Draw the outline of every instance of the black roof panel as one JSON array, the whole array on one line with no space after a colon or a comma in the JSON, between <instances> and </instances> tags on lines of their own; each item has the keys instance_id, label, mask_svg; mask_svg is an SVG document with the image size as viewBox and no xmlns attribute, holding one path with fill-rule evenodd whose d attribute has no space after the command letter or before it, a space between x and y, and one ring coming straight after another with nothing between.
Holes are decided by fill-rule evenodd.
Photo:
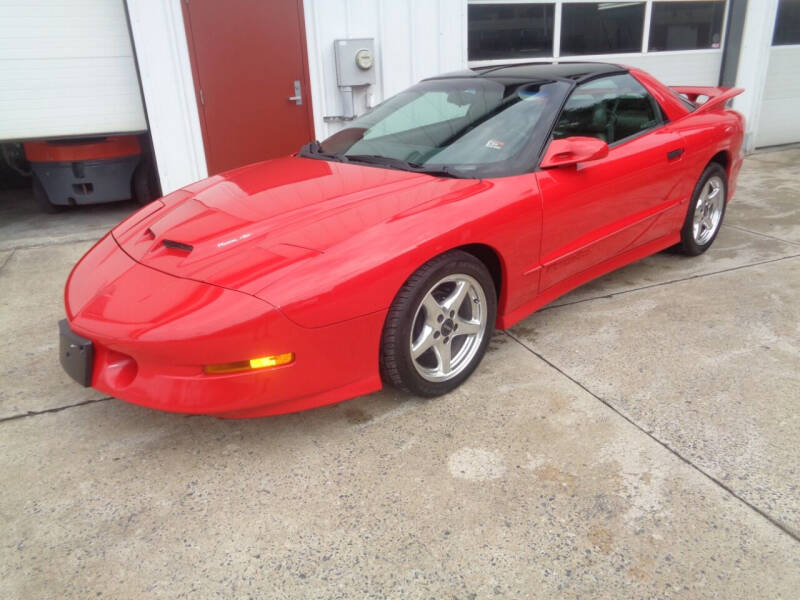
<instances>
[{"instance_id":1,"label":"black roof panel","mask_svg":"<svg viewBox=\"0 0 800 600\"><path fill-rule=\"evenodd\" d=\"M543 63L524 63L478 67L444 74L429 78L431 79L478 77L485 77L520 81L532 81L548 79L570 79L578 82L597 75L627 72L627 68L614 64L594 62L575 62Z\"/></svg>"}]
</instances>

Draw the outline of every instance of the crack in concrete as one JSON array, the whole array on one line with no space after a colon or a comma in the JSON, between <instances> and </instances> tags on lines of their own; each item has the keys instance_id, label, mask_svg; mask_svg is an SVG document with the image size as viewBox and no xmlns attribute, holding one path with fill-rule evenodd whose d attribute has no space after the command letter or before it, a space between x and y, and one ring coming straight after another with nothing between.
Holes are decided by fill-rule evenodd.
<instances>
[{"instance_id":1,"label":"crack in concrete","mask_svg":"<svg viewBox=\"0 0 800 600\"><path fill-rule=\"evenodd\" d=\"M68 409L92 404L114 399L109 396L103 398L87 400L72 404L46 409L39 411L27 411L27 412L0 418L0 423L16 420L28 417L36 416L44 414L61 412Z\"/></svg>"},{"instance_id":2,"label":"crack in concrete","mask_svg":"<svg viewBox=\"0 0 800 600\"><path fill-rule=\"evenodd\" d=\"M16 248L10 250L9 254L4 261L0 265L0 271L2 271L6 265L10 262L11 259L14 255L16 251Z\"/></svg>"},{"instance_id":3,"label":"crack in concrete","mask_svg":"<svg viewBox=\"0 0 800 600\"><path fill-rule=\"evenodd\" d=\"M730 487L694 463L643 427L611 403L595 393L585 385L549 360L508 331L504 333L522 347L593 397L645 435L668 451L694 470L715 484L734 498L765 519L796 542L800 543L800 535L792 529L769 514L742 497Z\"/></svg>"},{"instance_id":4,"label":"crack in concrete","mask_svg":"<svg viewBox=\"0 0 800 600\"><path fill-rule=\"evenodd\" d=\"M763 237L774 240L791 245L800 246L800 242L796 242L788 240L767 234L747 229L740 226L727 224L722 227L735 229L742 232L748 233L754 235Z\"/></svg>"},{"instance_id":5,"label":"crack in concrete","mask_svg":"<svg viewBox=\"0 0 800 600\"><path fill-rule=\"evenodd\" d=\"M800 149L800 144L793 143L771 147L770 149L763 149L752 152L746 156L746 160L755 160L761 162L770 162L774 164L776 161L772 160L770 161L768 157L773 154L776 154L787 151Z\"/></svg>"},{"instance_id":6,"label":"crack in concrete","mask_svg":"<svg viewBox=\"0 0 800 600\"><path fill-rule=\"evenodd\" d=\"M9 251L14 252L18 250L36 249L40 248L89 242L95 242L102 238L107 232L106 230L98 235L96 234L78 237L79 238L69 239L55 240L47 242L33 242L27 243L23 242L16 246L0 247L0 251Z\"/></svg>"},{"instance_id":7,"label":"crack in concrete","mask_svg":"<svg viewBox=\"0 0 800 600\"><path fill-rule=\"evenodd\" d=\"M738 266L707 273L697 274L682 278L650 284L638 287L581 299L570 302L545 306L535 312L540 312L596 300L601 299L605 299L629 293L673 284L726 273L743 269L800 257L800 253L781 257Z\"/></svg>"}]
</instances>

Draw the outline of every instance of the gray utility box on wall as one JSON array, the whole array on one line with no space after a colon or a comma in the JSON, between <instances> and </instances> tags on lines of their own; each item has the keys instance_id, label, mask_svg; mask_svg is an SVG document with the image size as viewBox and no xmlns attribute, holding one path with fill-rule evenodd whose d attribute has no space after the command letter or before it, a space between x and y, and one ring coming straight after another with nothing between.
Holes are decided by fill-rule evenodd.
<instances>
[{"instance_id":1,"label":"gray utility box on wall","mask_svg":"<svg viewBox=\"0 0 800 600\"><path fill-rule=\"evenodd\" d=\"M369 85L375 83L374 53L374 41L371 37L361 39L339 39L334 41L337 76L337 84L341 87L348 87Z\"/></svg>"}]
</instances>

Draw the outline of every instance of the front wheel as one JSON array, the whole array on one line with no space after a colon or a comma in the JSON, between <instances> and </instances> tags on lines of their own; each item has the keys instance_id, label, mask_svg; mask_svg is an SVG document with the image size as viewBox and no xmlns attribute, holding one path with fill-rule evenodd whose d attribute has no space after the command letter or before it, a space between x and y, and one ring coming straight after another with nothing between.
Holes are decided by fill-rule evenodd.
<instances>
[{"instance_id":1,"label":"front wheel","mask_svg":"<svg viewBox=\"0 0 800 600\"><path fill-rule=\"evenodd\" d=\"M722 166L716 163L711 163L704 171L695 189L681 233L681 242L680 247L684 253L690 256L697 256L706 251L712 244L718 233L722 223L726 208L727 176Z\"/></svg>"},{"instance_id":2,"label":"front wheel","mask_svg":"<svg viewBox=\"0 0 800 600\"><path fill-rule=\"evenodd\" d=\"M447 393L463 383L480 363L490 339L496 317L497 303L494 283L485 265L473 256L463 251L452 251L435 258L418 269L409 279L397 295L388 313L381 341L380 365L383 379L398 388L417 395L431 397Z\"/></svg>"}]
</instances>

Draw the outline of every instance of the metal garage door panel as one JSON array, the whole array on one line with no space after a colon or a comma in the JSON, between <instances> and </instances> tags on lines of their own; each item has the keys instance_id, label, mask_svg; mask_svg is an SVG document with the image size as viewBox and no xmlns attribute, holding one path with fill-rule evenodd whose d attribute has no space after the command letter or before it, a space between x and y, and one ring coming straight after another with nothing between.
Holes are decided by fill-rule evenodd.
<instances>
[{"instance_id":1,"label":"metal garage door panel","mask_svg":"<svg viewBox=\"0 0 800 600\"><path fill-rule=\"evenodd\" d=\"M759 147L790 143L800 141L800 112L797 107L800 103L800 80L797 76L800 59L800 46L773 46L770 50L769 64L758 124L758 131L756 137L756 146Z\"/></svg>"},{"instance_id":2,"label":"metal garage door panel","mask_svg":"<svg viewBox=\"0 0 800 600\"><path fill-rule=\"evenodd\" d=\"M68 0L0 0L0 141L8 140L141 132L147 128L123 0L85 0L79 3Z\"/></svg>"}]
</instances>

